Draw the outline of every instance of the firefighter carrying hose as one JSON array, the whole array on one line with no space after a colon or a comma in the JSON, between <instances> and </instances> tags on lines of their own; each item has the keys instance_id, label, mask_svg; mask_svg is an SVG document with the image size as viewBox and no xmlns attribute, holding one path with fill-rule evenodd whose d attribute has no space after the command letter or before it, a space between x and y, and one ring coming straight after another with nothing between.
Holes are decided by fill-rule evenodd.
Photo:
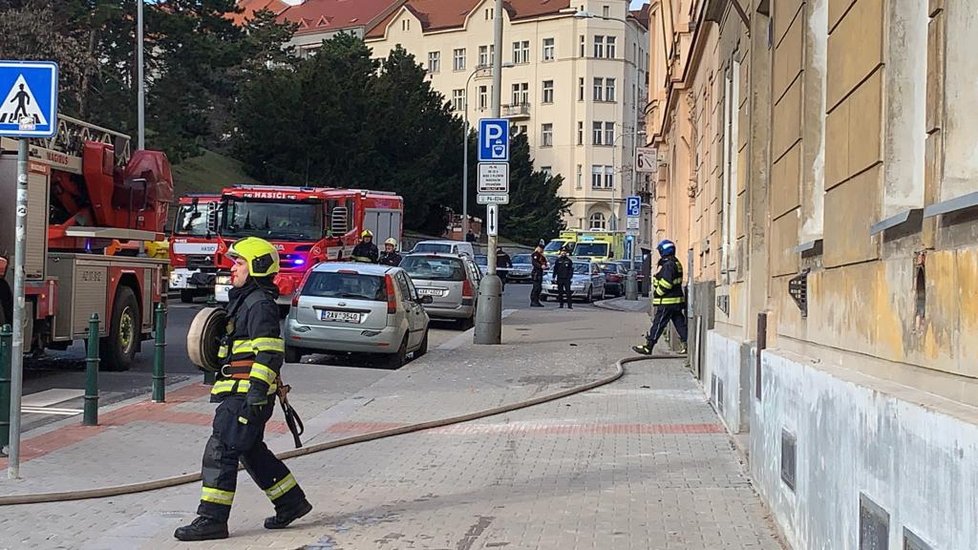
<instances>
[{"instance_id":1,"label":"firefighter carrying hose","mask_svg":"<svg viewBox=\"0 0 978 550\"><path fill-rule=\"evenodd\" d=\"M279 294L273 280L280 267L278 252L269 242L249 236L234 243L226 255L233 260L227 335L218 355L224 363L211 392L211 400L218 403L213 424L213 432L205 447L202 468L202 493L196 519L190 524L177 529L173 536L182 541L222 539L229 537L227 524L235 491L239 461L275 506L275 515L264 520L264 528L281 530L311 511L312 507L290 471L267 447L263 440L265 425L273 413L276 394L281 383L279 375L283 364L284 342L281 338L278 307L274 300Z\"/></svg>"}]
</instances>

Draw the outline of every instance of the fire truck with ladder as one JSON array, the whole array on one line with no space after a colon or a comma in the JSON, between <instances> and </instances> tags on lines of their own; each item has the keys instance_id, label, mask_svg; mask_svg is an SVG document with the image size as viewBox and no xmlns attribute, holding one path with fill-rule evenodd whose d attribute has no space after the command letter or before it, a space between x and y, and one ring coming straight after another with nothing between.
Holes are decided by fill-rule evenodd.
<instances>
[{"instance_id":1,"label":"fire truck with ladder","mask_svg":"<svg viewBox=\"0 0 978 550\"><path fill-rule=\"evenodd\" d=\"M319 262L344 260L349 258L363 231L368 229L374 233L374 242L382 249L384 240L392 236L401 242L403 227L403 199L394 193L355 189L243 185L223 189L216 233L220 236L217 254L220 263L215 288L215 296L218 302L228 302L231 262L223 255L235 240L248 236L254 236L269 240L280 252L281 270L275 281L280 291L279 304L287 307L307 271Z\"/></svg>"},{"instance_id":2,"label":"fire truck with ladder","mask_svg":"<svg viewBox=\"0 0 978 550\"><path fill-rule=\"evenodd\" d=\"M217 216L221 195L213 194L193 194L179 198L173 229L169 241L169 256L170 260L169 289L179 291L182 303L191 303L195 297L213 293L217 268L216 256L219 239L217 235Z\"/></svg>"},{"instance_id":3,"label":"fire truck with ladder","mask_svg":"<svg viewBox=\"0 0 978 550\"><path fill-rule=\"evenodd\" d=\"M98 313L102 369L128 370L142 342L152 337L154 308L160 301L166 260L147 256L144 244L162 240L170 202L174 196L170 165L163 152L140 150L131 153L129 136L64 116L59 116L57 136L49 139L33 139L29 141L27 230L24 263L25 274L24 339L26 352L41 352L44 348L66 350L73 342L87 337L90 315ZM3 137L0 141L0 193L9 199L0 203L0 323L9 323L13 312L15 225L15 192L17 177L17 142Z\"/></svg>"}]
</instances>

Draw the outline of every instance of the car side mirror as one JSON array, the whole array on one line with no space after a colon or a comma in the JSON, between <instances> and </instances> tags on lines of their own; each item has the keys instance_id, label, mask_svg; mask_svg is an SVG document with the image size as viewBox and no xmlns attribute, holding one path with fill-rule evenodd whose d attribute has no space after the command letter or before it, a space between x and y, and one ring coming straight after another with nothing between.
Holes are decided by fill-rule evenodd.
<instances>
[{"instance_id":1,"label":"car side mirror","mask_svg":"<svg viewBox=\"0 0 978 550\"><path fill-rule=\"evenodd\" d=\"M424 295L426 296L422 296L416 301L419 303L423 305L432 304L433 302L433 297L429 295Z\"/></svg>"}]
</instances>

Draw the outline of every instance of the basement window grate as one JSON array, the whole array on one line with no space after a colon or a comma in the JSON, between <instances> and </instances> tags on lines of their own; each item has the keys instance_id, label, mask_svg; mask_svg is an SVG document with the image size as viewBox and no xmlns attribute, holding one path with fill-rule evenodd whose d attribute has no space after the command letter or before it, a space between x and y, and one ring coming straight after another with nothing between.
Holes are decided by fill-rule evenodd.
<instances>
[{"instance_id":1,"label":"basement window grate","mask_svg":"<svg viewBox=\"0 0 978 550\"><path fill-rule=\"evenodd\" d=\"M713 398L713 405L719 409L717 398L718 384L718 378L714 373L711 377L711 386Z\"/></svg>"},{"instance_id":2,"label":"basement window grate","mask_svg":"<svg viewBox=\"0 0 978 550\"><path fill-rule=\"evenodd\" d=\"M864 494L860 492L859 503L859 550L887 550L889 546L889 513Z\"/></svg>"},{"instance_id":3,"label":"basement window grate","mask_svg":"<svg viewBox=\"0 0 978 550\"><path fill-rule=\"evenodd\" d=\"M933 546L925 542L906 527L905 526L903 531L904 541L903 550L933 550Z\"/></svg>"},{"instance_id":4,"label":"basement window grate","mask_svg":"<svg viewBox=\"0 0 978 550\"><path fill-rule=\"evenodd\" d=\"M788 488L794 491L796 484L796 436L785 429L782 429L781 438L781 479Z\"/></svg>"}]
</instances>

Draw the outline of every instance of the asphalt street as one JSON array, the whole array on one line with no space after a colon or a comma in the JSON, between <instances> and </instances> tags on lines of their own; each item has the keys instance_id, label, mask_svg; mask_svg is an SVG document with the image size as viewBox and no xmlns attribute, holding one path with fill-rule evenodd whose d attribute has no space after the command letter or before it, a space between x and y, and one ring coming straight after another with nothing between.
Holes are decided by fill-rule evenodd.
<instances>
[{"instance_id":1,"label":"asphalt street","mask_svg":"<svg viewBox=\"0 0 978 550\"><path fill-rule=\"evenodd\" d=\"M64 352L50 352L40 358L27 358L24 369L24 399L22 425L26 431L68 416L81 416L85 383L85 347L79 342ZM189 326L197 312L207 306L203 301L193 304L183 304L174 299L169 305L166 335L165 366L168 385L180 383L203 375L187 358L185 339ZM105 405L151 392L153 364L153 341L146 341L143 345L134 365L128 372L99 372L100 404ZM337 376L350 378L349 383L355 387L360 379L364 387L372 383L384 372L370 367L369 363L332 356L311 356L303 359L303 363L311 363L337 369ZM464 331L453 322L433 321L429 336L431 348L435 348L457 337ZM528 307L530 286L526 284L509 284L504 292L503 309L523 309ZM580 309L594 307L581 304ZM552 301L546 307L555 308Z\"/></svg>"}]
</instances>

